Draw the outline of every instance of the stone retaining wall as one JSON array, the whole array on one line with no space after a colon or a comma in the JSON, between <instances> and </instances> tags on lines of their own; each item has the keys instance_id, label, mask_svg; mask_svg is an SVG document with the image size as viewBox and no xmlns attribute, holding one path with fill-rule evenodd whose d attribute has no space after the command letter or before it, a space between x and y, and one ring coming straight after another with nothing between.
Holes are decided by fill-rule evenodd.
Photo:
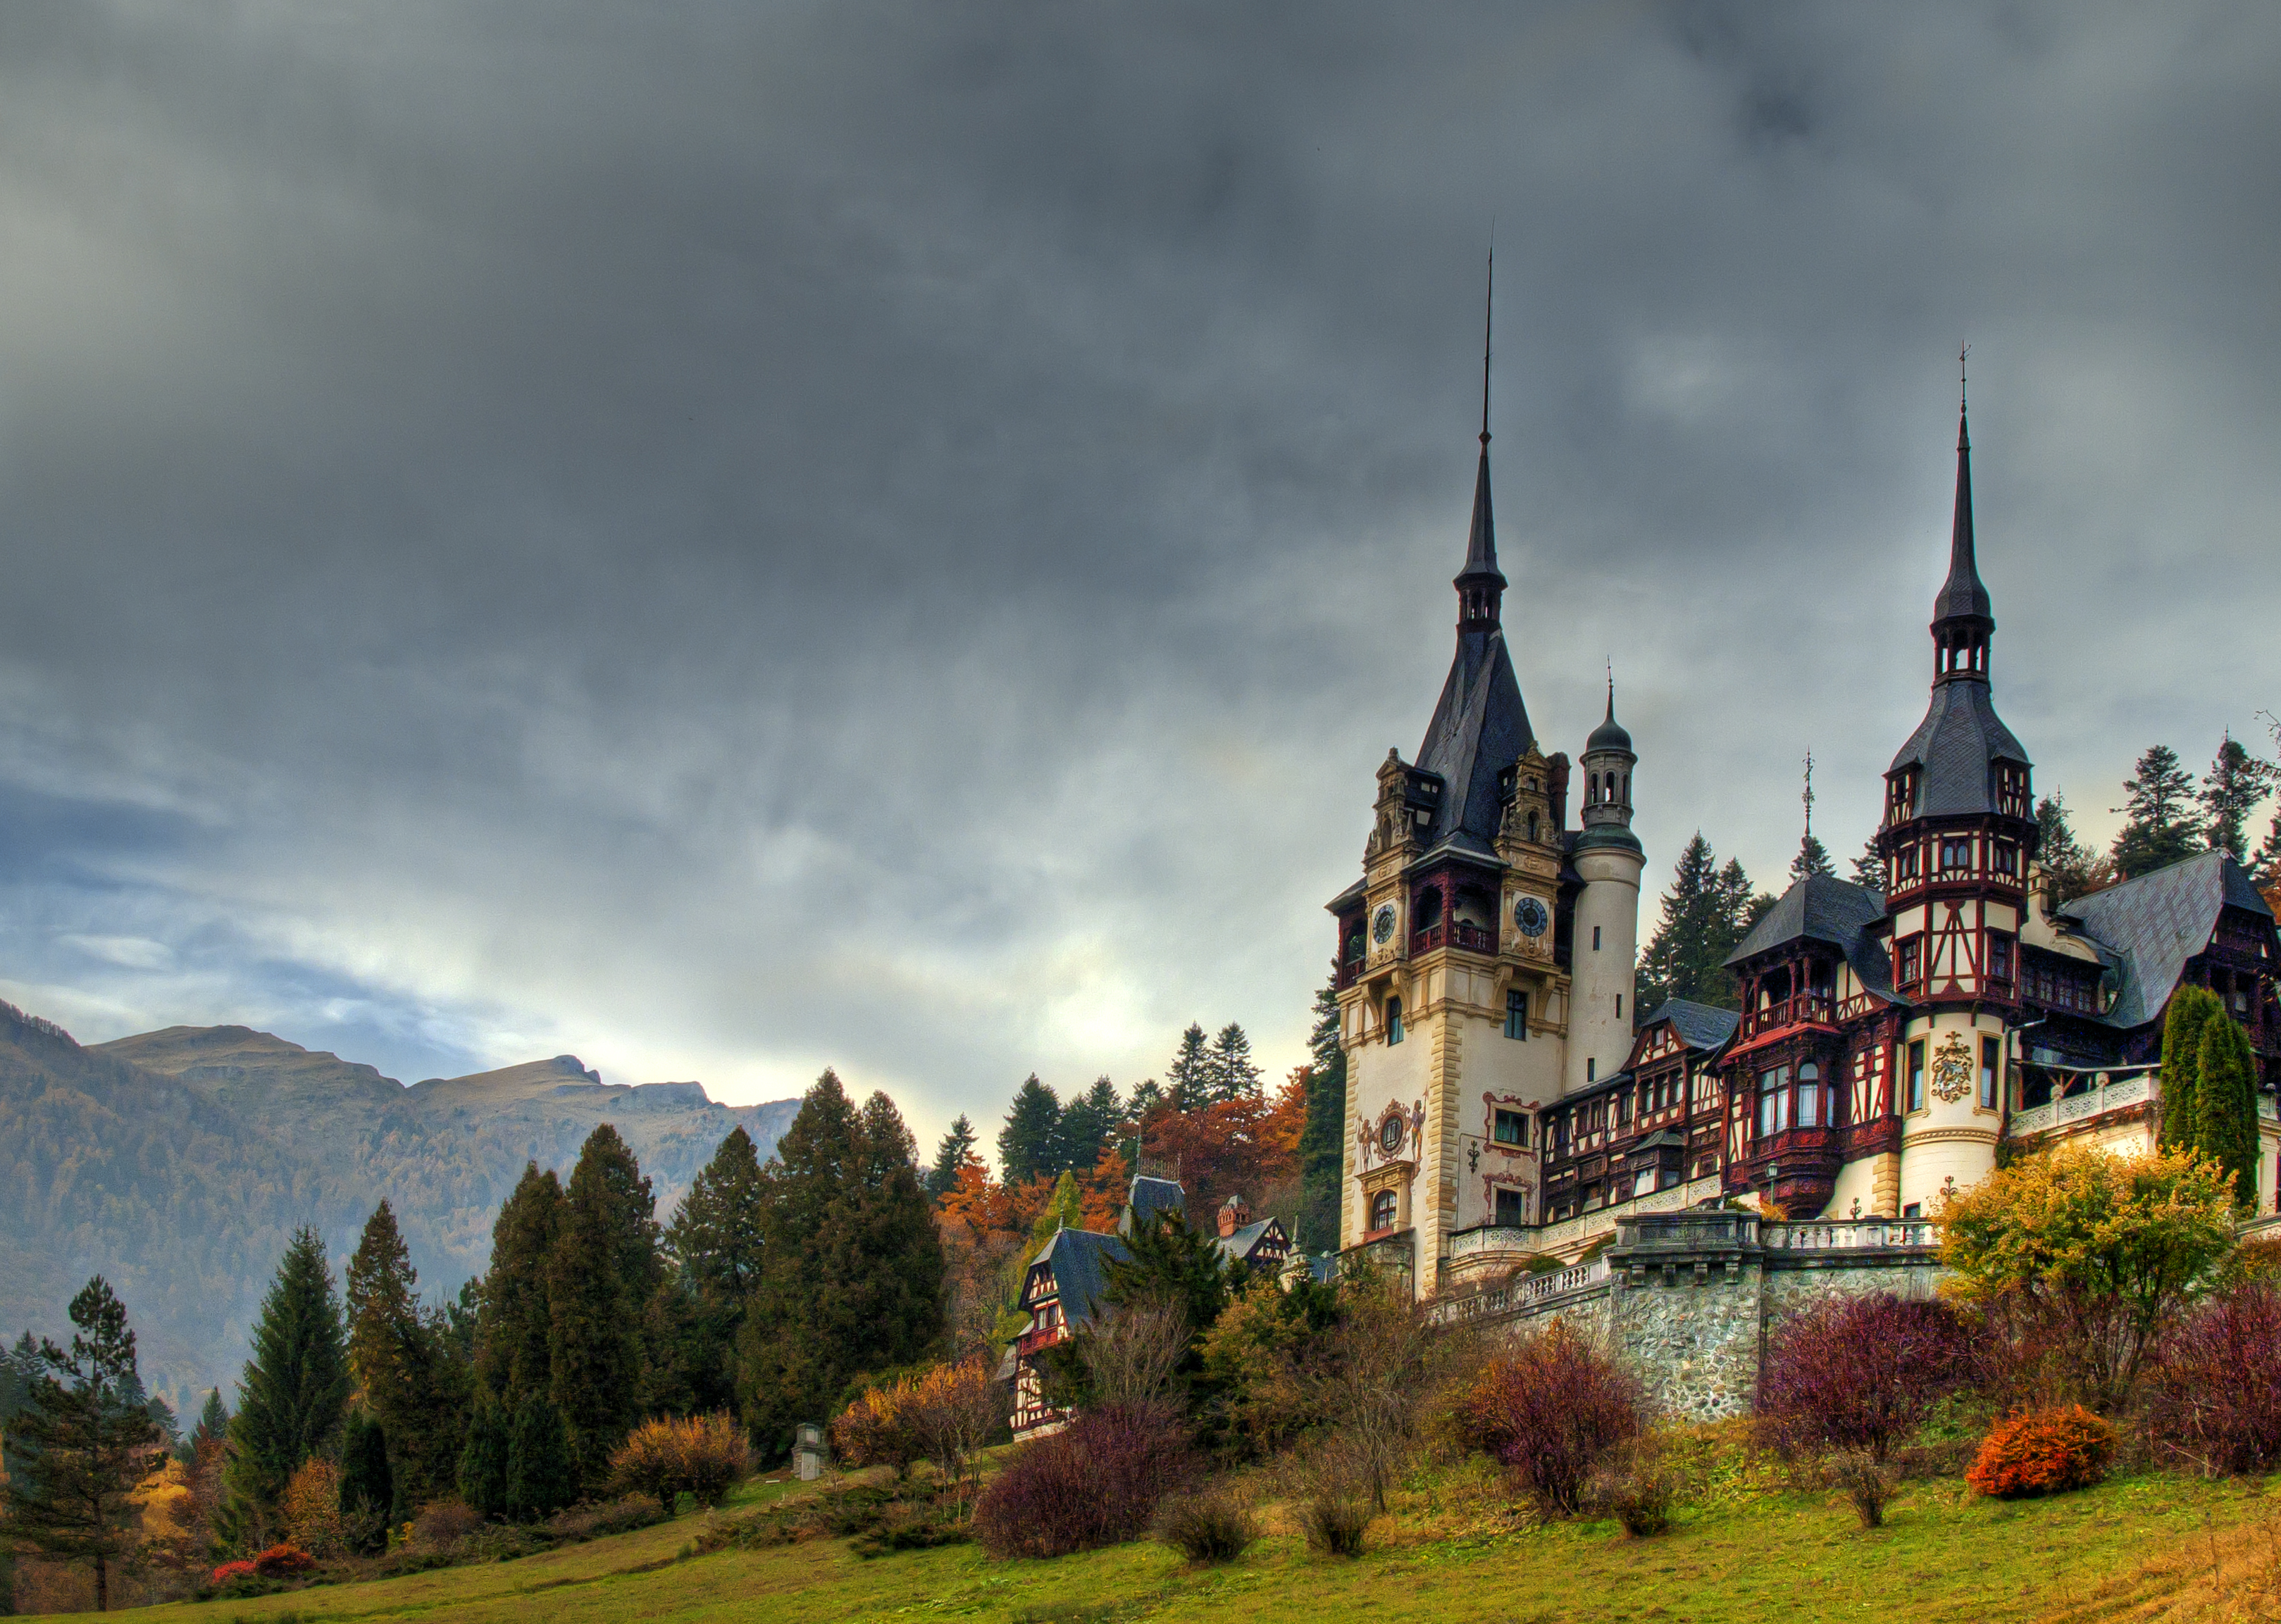
<instances>
[{"instance_id":1,"label":"stone retaining wall","mask_svg":"<svg viewBox=\"0 0 2281 1624\"><path fill-rule=\"evenodd\" d=\"M1578 1283L1566 1290L1481 1293L1437 1305L1437 1320L1532 1330L1558 1317L1598 1334L1641 1375L1658 1410L1679 1420L1713 1420L1748 1411L1769 1329L1806 1305L1830 1296L1889 1290L1905 1296L1930 1294L1941 1275L1934 1232L1924 1224L1810 1226L1768 1223L1748 1212L1712 1210L1625 1218L1605 1258L1605 1271L1567 1271Z\"/></svg>"}]
</instances>

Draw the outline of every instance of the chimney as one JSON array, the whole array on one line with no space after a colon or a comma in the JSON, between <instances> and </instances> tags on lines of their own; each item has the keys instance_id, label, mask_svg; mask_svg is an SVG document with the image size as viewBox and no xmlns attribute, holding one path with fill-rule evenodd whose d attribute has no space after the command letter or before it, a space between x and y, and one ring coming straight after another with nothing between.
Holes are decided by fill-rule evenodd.
<instances>
[{"instance_id":1,"label":"chimney","mask_svg":"<svg viewBox=\"0 0 2281 1624\"><path fill-rule=\"evenodd\" d=\"M1218 1216L1218 1235L1222 1238L1231 1238L1235 1232L1251 1222L1251 1215L1240 1193L1229 1197L1220 1208Z\"/></svg>"}]
</instances>

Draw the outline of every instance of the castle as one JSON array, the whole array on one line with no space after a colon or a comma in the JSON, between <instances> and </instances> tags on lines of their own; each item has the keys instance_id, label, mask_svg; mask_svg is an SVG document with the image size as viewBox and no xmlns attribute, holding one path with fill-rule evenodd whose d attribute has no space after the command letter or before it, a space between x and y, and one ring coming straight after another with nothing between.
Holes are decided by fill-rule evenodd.
<instances>
[{"instance_id":1,"label":"castle","mask_svg":"<svg viewBox=\"0 0 2281 1624\"><path fill-rule=\"evenodd\" d=\"M2281 1160L2281 1028L2274 914L2238 864L2214 851L2056 907L2037 858L2030 759L1991 704L1992 604L1976 560L1968 436L1960 411L1949 575L1934 601L1932 686L1927 714L1888 768L1878 847L1889 880L1884 894L1822 874L1793 883L1732 955L1740 1011L1675 1000L1651 1012L1635 1006L1638 916L1646 854L1631 827L1636 752L1609 704L1575 762L1544 751L1529 720L1503 628L1485 414L1451 667L1414 763L1391 750L1381 766L1361 877L1326 905L1337 922L1334 976L1349 1074L1340 1239L1408 1276L1419 1296L1480 1287L1548 1258L1574 1260L1632 1216L1738 1205L1790 1219L1918 1220L1994 1167L1999 1152L2075 1137L2113 1147L2151 1146L2159 1114L2161 1021L2171 992L2186 982L2213 989L2247 1030L2260 1060L2258 1210L2274 1212Z\"/></svg>"}]
</instances>

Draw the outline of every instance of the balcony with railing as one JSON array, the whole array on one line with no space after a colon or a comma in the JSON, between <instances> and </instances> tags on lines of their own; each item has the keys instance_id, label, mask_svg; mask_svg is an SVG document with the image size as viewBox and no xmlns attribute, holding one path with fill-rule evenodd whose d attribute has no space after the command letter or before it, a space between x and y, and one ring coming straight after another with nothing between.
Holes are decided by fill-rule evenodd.
<instances>
[{"instance_id":1,"label":"balcony with railing","mask_svg":"<svg viewBox=\"0 0 2281 1624\"><path fill-rule=\"evenodd\" d=\"M1016 1341L1016 1349L1018 1356L1028 1357L1064 1339L1066 1335L1066 1326L1056 1325L1020 1333Z\"/></svg>"},{"instance_id":2,"label":"balcony with railing","mask_svg":"<svg viewBox=\"0 0 2281 1624\"><path fill-rule=\"evenodd\" d=\"M2070 1081L2071 1091L2063 1092L2044 1104L2013 1112L2006 1128L2007 1138L2022 1138L2053 1130L2075 1127L2117 1112L2155 1104L2161 1097L2157 1072L2148 1071L2117 1080L2106 1073Z\"/></svg>"},{"instance_id":3,"label":"balcony with railing","mask_svg":"<svg viewBox=\"0 0 2281 1624\"><path fill-rule=\"evenodd\" d=\"M1774 1002L1762 1008L1744 1013L1739 1036L1744 1041L1772 1032L1800 1025L1836 1026L1835 999L1827 993L1807 992Z\"/></svg>"}]
</instances>

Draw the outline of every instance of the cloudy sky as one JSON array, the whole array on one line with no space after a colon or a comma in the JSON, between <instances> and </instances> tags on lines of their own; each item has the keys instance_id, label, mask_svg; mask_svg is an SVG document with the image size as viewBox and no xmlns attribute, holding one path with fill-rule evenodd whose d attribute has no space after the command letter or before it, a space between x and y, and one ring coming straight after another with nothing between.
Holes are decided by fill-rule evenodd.
<instances>
[{"instance_id":1,"label":"cloudy sky","mask_svg":"<svg viewBox=\"0 0 2281 1624\"><path fill-rule=\"evenodd\" d=\"M1378 759L1415 750L1447 661L1474 460L1483 250L1498 252L1496 464L1508 633L1546 747L1579 749L1610 658L1639 750L1640 827L1659 879L1693 827L1770 880L1797 845L1799 758L1817 759L1817 828L1843 859L1870 829L1883 766L1921 712L1952 489L1956 345L1969 337L1982 559L1998 607L1997 703L2094 835L2139 749L2167 740L2196 766L2280 703L2281 12L2267 4L1800 5L10 5L0 35L0 994L97 1039L176 1022L245 1021L414 1079L573 1051L615 1081L697 1078L734 1101L792 1094L825 1065L895 1094L929 1136L960 1108L993 1120L1027 1071L1063 1087L1157 1072L1184 1023L1243 1021L1275 1074L1295 1062L1332 939L1320 904L1357 874Z\"/></svg>"}]
</instances>

